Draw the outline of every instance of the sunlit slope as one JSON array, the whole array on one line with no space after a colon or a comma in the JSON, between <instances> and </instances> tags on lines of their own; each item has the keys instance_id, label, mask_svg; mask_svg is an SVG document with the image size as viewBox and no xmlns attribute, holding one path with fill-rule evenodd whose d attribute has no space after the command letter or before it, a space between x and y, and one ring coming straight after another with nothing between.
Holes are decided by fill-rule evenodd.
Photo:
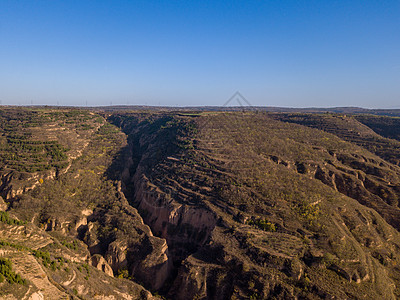
<instances>
[{"instance_id":1,"label":"sunlit slope","mask_svg":"<svg viewBox=\"0 0 400 300\"><path fill-rule=\"evenodd\" d=\"M154 271L146 272L159 257L163 259L163 240L152 236L150 229L145 225L137 211L128 204L121 191L120 175L125 167L121 165L126 139L125 135L117 128L107 123L102 116L86 111L72 109L58 110L22 110L1 110L3 119L7 119L11 123L2 123L3 152L14 154L14 159L3 158L1 167L2 177L1 194L5 197L0 199L0 256L3 261L11 263L13 272L23 279L18 281L3 267L0 283L0 298L11 299L77 299L152 299L152 294L140 285L132 281L127 265L127 251L137 251L142 257L135 259L136 269L142 272L141 281L145 281L146 276L154 278ZM58 147L62 164L54 164L54 145ZM146 238L146 245L141 241Z\"/></svg>"},{"instance_id":2,"label":"sunlit slope","mask_svg":"<svg viewBox=\"0 0 400 300\"><path fill-rule=\"evenodd\" d=\"M400 223L399 203L400 177L397 156L400 142L396 141L395 120L327 114L272 114L257 112L216 112L130 111L106 113L71 109L9 109L1 110L1 160L0 253L4 280L0 283L1 297L17 298L55 294L55 298L78 297L82 298L149 299L153 297L149 290L168 299L317 299L321 298L394 299L399 297Z\"/></svg>"},{"instance_id":3,"label":"sunlit slope","mask_svg":"<svg viewBox=\"0 0 400 300\"><path fill-rule=\"evenodd\" d=\"M112 117L112 121L122 127L128 135L133 149L133 160L137 162L132 182L132 200L154 232L167 239L178 273L169 295L182 299L194 297L271 297L286 298L310 295L317 297L394 298L398 293L398 260L399 232L386 222L397 227L399 219L397 203L399 178L399 168L363 148L346 141L333 134L299 125L282 122L262 113L203 113L172 115L122 115Z\"/></svg>"}]
</instances>

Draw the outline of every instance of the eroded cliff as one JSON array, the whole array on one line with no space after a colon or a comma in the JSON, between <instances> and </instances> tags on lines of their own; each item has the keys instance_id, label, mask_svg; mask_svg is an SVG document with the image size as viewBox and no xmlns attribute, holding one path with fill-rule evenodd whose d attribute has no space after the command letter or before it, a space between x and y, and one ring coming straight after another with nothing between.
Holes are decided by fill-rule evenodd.
<instances>
[{"instance_id":1,"label":"eroded cliff","mask_svg":"<svg viewBox=\"0 0 400 300\"><path fill-rule=\"evenodd\" d=\"M13 271L25 278L13 289L8 281L0 283L4 296L11 297L77 297L91 299L151 299L156 292L168 299L395 299L400 296L400 255L399 212L400 170L396 159L398 143L389 132L391 121L375 119L337 115L271 114L256 112L188 112L142 111L105 114L78 110L55 110L19 113L13 110L2 113L0 117L13 123L23 122L23 134L18 134L9 126L2 126L1 198L0 255L12 262ZM382 129L383 138L368 126ZM12 155L18 147L21 151L17 156Z\"/></svg>"},{"instance_id":2,"label":"eroded cliff","mask_svg":"<svg viewBox=\"0 0 400 300\"><path fill-rule=\"evenodd\" d=\"M396 298L398 293L397 271L396 266L399 256L400 234L388 222L397 228L397 166L385 161L364 149L344 141L336 136L302 126L286 124L275 120L270 115L260 114L221 113L212 116L190 115L132 115L112 116L111 121L121 127L128 136L134 165L125 184L129 202L136 207L156 235L166 239L174 266L169 281L161 290L174 299L274 298L293 299L313 294L316 298ZM391 207L385 215L385 205Z\"/></svg>"}]
</instances>

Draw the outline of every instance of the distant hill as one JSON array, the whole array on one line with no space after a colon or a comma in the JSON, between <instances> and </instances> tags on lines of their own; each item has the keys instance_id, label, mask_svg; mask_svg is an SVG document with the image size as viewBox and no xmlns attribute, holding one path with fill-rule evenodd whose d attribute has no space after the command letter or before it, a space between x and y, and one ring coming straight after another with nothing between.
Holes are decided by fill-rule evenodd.
<instances>
[{"instance_id":1,"label":"distant hill","mask_svg":"<svg viewBox=\"0 0 400 300\"><path fill-rule=\"evenodd\" d=\"M326 113L349 114L369 114L387 116L400 116L400 109L370 109L355 107L343 107L321 108L300 108L280 107L258 106L204 106L182 107L156 106L141 106L131 105L133 106L125 105L119 106L106 106L94 108L92 109L97 109L101 111L123 111L136 110L159 111L254 111L275 112L306 113Z\"/></svg>"}]
</instances>

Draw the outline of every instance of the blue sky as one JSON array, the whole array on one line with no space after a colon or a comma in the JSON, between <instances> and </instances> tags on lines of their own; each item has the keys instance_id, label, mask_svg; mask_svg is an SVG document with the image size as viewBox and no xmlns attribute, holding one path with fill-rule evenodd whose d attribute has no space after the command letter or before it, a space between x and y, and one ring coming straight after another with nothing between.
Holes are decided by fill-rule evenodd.
<instances>
[{"instance_id":1,"label":"blue sky","mask_svg":"<svg viewBox=\"0 0 400 300\"><path fill-rule=\"evenodd\" d=\"M400 108L400 1L345 1L264 1L258 0L232 1L140 1L38 0L32 1L0 0L0 100L2 104L108 105L112 104L189 106L196 105L222 105L235 91L240 91L252 105L273 106L309 107L357 106L373 108Z\"/></svg>"}]
</instances>

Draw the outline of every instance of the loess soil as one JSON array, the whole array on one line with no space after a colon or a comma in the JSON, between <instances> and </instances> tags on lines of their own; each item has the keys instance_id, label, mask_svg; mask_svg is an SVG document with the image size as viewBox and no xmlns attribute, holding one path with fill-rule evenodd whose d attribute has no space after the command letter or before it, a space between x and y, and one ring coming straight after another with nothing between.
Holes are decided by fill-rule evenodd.
<instances>
[{"instance_id":1,"label":"loess soil","mask_svg":"<svg viewBox=\"0 0 400 300\"><path fill-rule=\"evenodd\" d=\"M138 299L394 299L400 298L400 144L399 121L397 117L360 114L242 111L171 111L153 110L117 111L40 108L1 108L0 113L0 258L11 261L15 282L0 278L0 298L15 299Z\"/></svg>"}]
</instances>

